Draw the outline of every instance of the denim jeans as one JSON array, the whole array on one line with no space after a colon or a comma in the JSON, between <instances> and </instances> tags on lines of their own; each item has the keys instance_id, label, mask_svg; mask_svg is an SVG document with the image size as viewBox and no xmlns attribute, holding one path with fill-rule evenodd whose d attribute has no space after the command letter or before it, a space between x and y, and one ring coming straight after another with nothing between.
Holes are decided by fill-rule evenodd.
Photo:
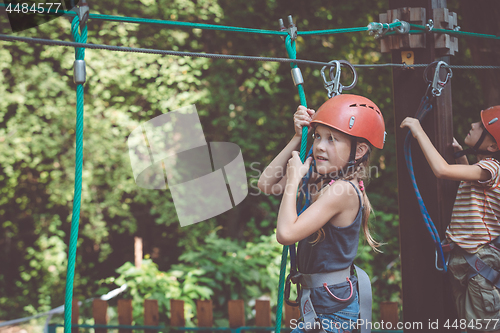
<instances>
[{"instance_id":1,"label":"denim jeans","mask_svg":"<svg viewBox=\"0 0 500 333\"><path fill-rule=\"evenodd\" d=\"M356 323L358 319L360 307L359 306L358 294L356 293L355 298L353 302L345 308L340 311L332 314L317 314L320 321L323 329L327 332L336 333L349 333L353 331L356 327ZM293 329L291 333L305 333L304 327L304 323L302 321L296 324L297 327Z\"/></svg>"}]
</instances>

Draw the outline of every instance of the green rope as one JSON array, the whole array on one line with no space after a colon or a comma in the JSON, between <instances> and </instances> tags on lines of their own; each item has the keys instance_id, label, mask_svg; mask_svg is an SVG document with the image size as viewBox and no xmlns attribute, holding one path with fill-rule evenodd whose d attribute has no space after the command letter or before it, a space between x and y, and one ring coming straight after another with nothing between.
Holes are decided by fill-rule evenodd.
<instances>
[{"instance_id":1,"label":"green rope","mask_svg":"<svg viewBox=\"0 0 500 333\"><path fill-rule=\"evenodd\" d=\"M312 31L301 31L297 32L298 36L313 35L323 35L334 34L345 33L356 32L369 31L368 27L355 27L357 28L353 28L333 29L324 30Z\"/></svg>"},{"instance_id":2,"label":"green rope","mask_svg":"<svg viewBox=\"0 0 500 333\"><path fill-rule=\"evenodd\" d=\"M104 20L117 22L130 23L142 23L162 25L173 26L188 28L194 28L208 30L212 30L261 34L287 36L289 32L285 31L282 31L259 29L238 27L210 24L187 22L141 18L100 14L91 14L88 15L90 19ZM334 34L365 31L369 30L368 27L356 27L354 28L328 29L329 30L302 31L298 32L298 35L319 35ZM73 11L49 9L51 10L41 14L52 14L74 16L77 14ZM390 23L389 27L397 26L399 23ZM0 3L0 7L6 7L7 4Z\"/></svg>"},{"instance_id":3,"label":"green rope","mask_svg":"<svg viewBox=\"0 0 500 333\"><path fill-rule=\"evenodd\" d=\"M280 31L229 26L210 24L186 22L174 21L132 17L98 14L89 14L89 18L94 19L128 23L142 23L163 25L211 30L252 33L257 34L277 35L284 36L289 34L285 31ZM336 29L305 31L296 32L298 36L315 35L325 35L355 32L370 31L369 25L377 24L374 22L365 27L344 28ZM439 33L462 36L487 38L490 39L500 39L499 36L459 31L442 29L433 29L432 32ZM48 12L42 14L53 14L73 16L77 14L73 11L59 10L52 9ZM410 33L421 33L427 29L425 26L414 24L409 25L420 30L411 30ZM390 29L401 25L400 21L382 25ZM0 7L7 7L6 3L0 3ZM395 32L390 32L385 35L390 35Z\"/></svg>"},{"instance_id":4,"label":"green rope","mask_svg":"<svg viewBox=\"0 0 500 333\"><path fill-rule=\"evenodd\" d=\"M463 31L450 30L446 29L431 29L433 30L427 32L438 33L468 37L474 37L500 40L500 36L484 34L467 32ZM414 24L410 24L410 27L413 27L419 29L420 31L411 31L409 32L417 33L421 33L427 31L427 27L425 26Z\"/></svg>"},{"instance_id":5,"label":"green rope","mask_svg":"<svg viewBox=\"0 0 500 333\"><path fill-rule=\"evenodd\" d=\"M74 195L72 217L68 257L68 261L66 283L66 288L64 312L64 333L71 333L71 324L74 276L76 253L78 234L80 210L81 199L82 179L83 149L83 135L84 93L83 84L77 84L77 100L76 109L77 113L76 130L75 176ZM78 34L79 23L79 19L76 15L72 22L72 34L75 41L83 43L87 42L87 27L85 26L82 31ZM75 60L84 60L85 52L85 48L75 48Z\"/></svg>"},{"instance_id":6,"label":"green rope","mask_svg":"<svg viewBox=\"0 0 500 333\"><path fill-rule=\"evenodd\" d=\"M277 310L275 332L280 333L282 318L283 301L286 270L287 256L289 250L289 246L285 245L283 248L281 263L279 282L278 298L277 305ZM303 126L302 132L300 153L301 161L304 162L305 160L307 141L308 128ZM291 59L296 59L296 48L295 41L292 42L290 36L287 36L285 42L286 47L288 54ZM307 101L306 103L305 93L302 84L299 84L297 88L299 93L300 101L301 105L307 107ZM291 68L295 68L298 66L294 63L290 63Z\"/></svg>"},{"instance_id":7,"label":"green rope","mask_svg":"<svg viewBox=\"0 0 500 333\"><path fill-rule=\"evenodd\" d=\"M302 132L301 142L300 157L302 162L304 162L306 153L307 143L307 139L308 129L305 127L303 127ZM296 46L295 41L291 41L290 36L287 36L285 42L286 48L290 59L296 59ZM304 90L302 84L299 84L297 87L299 95L300 100L300 104L307 108L307 103ZM296 63L290 63L291 68L297 68Z\"/></svg>"}]
</instances>

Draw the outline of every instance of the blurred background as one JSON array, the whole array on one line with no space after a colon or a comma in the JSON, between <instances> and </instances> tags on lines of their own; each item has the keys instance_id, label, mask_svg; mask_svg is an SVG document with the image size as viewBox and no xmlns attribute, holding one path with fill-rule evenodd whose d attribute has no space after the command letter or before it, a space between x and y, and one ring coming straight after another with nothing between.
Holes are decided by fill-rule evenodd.
<instances>
[{"instance_id":1,"label":"blurred background","mask_svg":"<svg viewBox=\"0 0 500 333\"><path fill-rule=\"evenodd\" d=\"M281 198L259 194L256 184L262 170L293 136L293 114L299 104L299 97L291 79L289 64L152 55L86 49L85 120L82 204L75 278L75 297L82 300L101 295L126 283L128 288L122 295L140 306L146 297L159 300L160 321L167 322L171 298L185 300L188 320L194 316L196 299L213 299L215 326L227 326L227 300L244 299L250 319L250 306L260 297L269 298L275 313L282 246L275 241L276 218ZM63 304L73 193L74 176L76 95L73 74L74 48L0 41L0 320L10 320L43 312ZM249 196L235 208L207 221L181 228L169 190L146 190L135 185L126 142L132 130L149 119L191 104L196 105L207 141L232 142L241 148L247 172ZM305 2L246 0L169 0L90 1L90 12L105 14L278 30L278 19L292 15L299 31L361 27L379 21L378 14L389 10L389 1L369 0L341 1L312 0ZM372 230L377 240L385 242L382 255L374 253L362 237L355 263L367 271L373 282L375 316L381 301L401 302L396 161L393 113L392 72L404 69L378 68L358 68L358 83L351 93L363 95L373 100L383 112L388 133L385 148L372 154L372 163L378 170L367 185L367 192L375 211L371 220ZM92 20L88 22L88 43L171 50L274 57L288 57L281 37L273 36ZM456 69L452 81L455 138L462 143L472 121L478 121L478 110L500 103L498 70ZM298 37L296 58L320 61L345 59L354 64L391 63L390 54L380 54L380 42L366 32ZM458 14L458 24L464 31L500 35L500 5L492 0L448 1L448 8ZM500 65L500 45L497 40L459 37L459 52L450 58L452 65ZM300 65L305 82L304 86L309 108L317 109L327 98L320 72L322 66ZM70 20L61 17L40 26L20 32L15 35L71 41ZM139 268L134 264L134 237L141 237L144 260ZM1 33L11 34L6 16L0 15ZM142 310L135 306L134 319L141 324ZM54 322L63 322L60 316L52 318ZM91 310L83 304L81 312Z\"/></svg>"}]
</instances>

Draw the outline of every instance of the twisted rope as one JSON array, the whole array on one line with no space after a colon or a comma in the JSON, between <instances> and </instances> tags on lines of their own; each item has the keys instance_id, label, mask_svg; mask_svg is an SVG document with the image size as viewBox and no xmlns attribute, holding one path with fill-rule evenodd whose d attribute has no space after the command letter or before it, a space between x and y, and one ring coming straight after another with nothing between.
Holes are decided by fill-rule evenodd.
<instances>
[{"instance_id":1,"label":"twisted rope","mask_svg":"<svg viewBox=\"0 0 500 333\"><path fill-rule=\"evenodd\" d=\"M82 181L83 150L84 94L83 84L78 84L76 91L77 98L76 109L77 114L76 127L76 142L75 165L75 174L74 195L72 217L68 257L68 261L66 283L66 288L64 312L64 333L71 333L73 289L76 255L79 223L81 199ZM87 29L86 25L80 33L78 32L79 24L79 19L77 15L73 20L71 29L74 40L81 43L86 43L87 39ZM84 60L85 52L85 48L75 48L75 60Z\"/></svg>"}]
</instances>

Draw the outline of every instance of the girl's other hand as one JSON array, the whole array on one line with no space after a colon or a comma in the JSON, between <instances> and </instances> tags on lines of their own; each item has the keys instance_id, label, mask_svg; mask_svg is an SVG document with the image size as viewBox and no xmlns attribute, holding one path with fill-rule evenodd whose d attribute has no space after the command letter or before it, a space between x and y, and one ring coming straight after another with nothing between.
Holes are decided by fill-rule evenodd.
<instances>
[{"instance_id":1,"label":"girl's other hand","mask_svg":"<svg viewBox=\"0 0 500 333\"><path fill-rule=\"evenodd\" d=\"M413 137L415 137L416 138L419 133L424 132L422 128L419 120L411 117L406 117L402 122L400 126L402 128L407 127L412 133Z\"/></svg>"},{"instance_id":2,"label":"girl's other hand","mask_svg":"<svg viewBox=\"0 0 500 333\"><path fill-rule=\"evenodd\" d=\"M307 173L310 167L312 160L312 156L307 158L303 164L301 160L298 151L293 151L292 156L289 160L287 166L286 174L289 180L300 182L300 181Z\"/></svg>"},{"instance_id":3,"label":"girl's other hand","mask_svg":"<svg viewBox=\"0 0 500 333\"><path fill-rule=\"evenodd\" d=\"M300 105L294 115L294 125L295 133L299 136L303 135L302 134L302 128L305 126L309 127L312 119L313 114L314 116L315 111L311 109L307 109L307 108L301 105Z\"/></svg>"}]
</instances>

